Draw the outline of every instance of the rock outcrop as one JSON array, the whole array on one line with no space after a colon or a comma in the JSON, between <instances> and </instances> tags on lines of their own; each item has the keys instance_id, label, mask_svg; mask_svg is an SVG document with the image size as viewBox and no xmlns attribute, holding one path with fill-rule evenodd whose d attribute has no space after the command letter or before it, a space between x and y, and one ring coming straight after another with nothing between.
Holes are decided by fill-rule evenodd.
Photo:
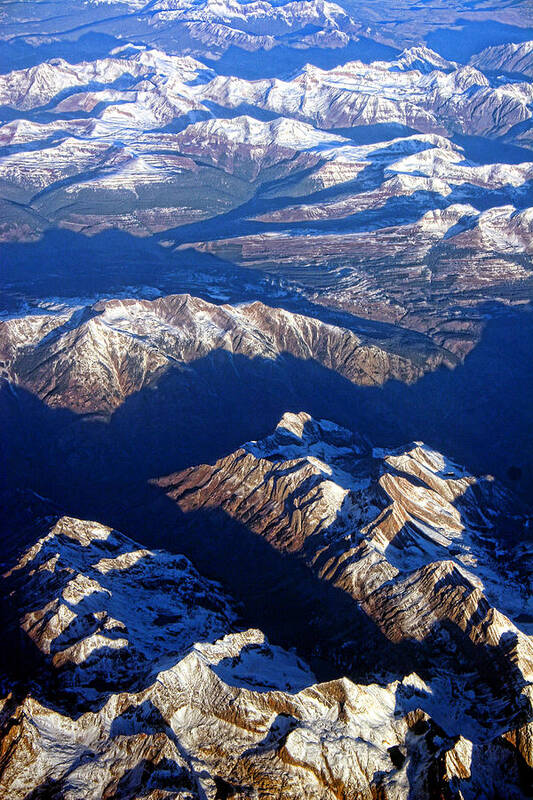
<instances>
[{"instance_id":1,"label":"rock outcrop","mask_svg":"<svg viewBox=\"0 0 533 800\"><path fill-rule=\"evenodd\" d=\"M259 798L278 797L329 800L340 797L430 798L438 794L455 798L488 797L505 789L510 797L525 797L524 771L531 737L525 724L482 743L449 735L421 708L430 689L415 673L388 684L357 685L345 677L319 684L301 658L269 643L260 631L239 629L230 602L219 587L201 578L185 557L147 550L119 533L96 523L59 516L34 496L18 494L3 548L4 574L5 642L12 660L23 659L30 676L4 679L0 719L0 788L15 800L44 794L66 798L138 797L216 800L224 797Z\"/></svg>"},{"instance_id":2,"label":"rock outcrop","mask_svg":"<svg viewBox=\"0 0 533 800\"><path fill-rule=\"evenodd\" d=\"M360 385L380 385L392 378L410 382L442 363L454 366L453 355L428 343L426 356L422 359L409 342L379 340L278 308L270 308L260 302L236 306L212 304L195 297L176 295L151 301L131 300L111 300L89 307L52 314L30 315L0 322L0 338L4 377L35 394L51 406L68 408L80 413L110 413L128 397L156 382L172 369L181 369L220 350L252 360L258 358L274 362L286 355L305 360L310 359Z\"/></svg>"},{"instance_id":3,"label":"rock outcrop","mask_svg":"<svg viewBox=\"0 0 533 800\"><path fill-rule=\"evenodd\" d=\"M471 725L494 731L528 708L533 672L533 647L531 638L522 631L530 625L533 590L531 583L531 546L527 538L527 518L518 515L511 500L492 478L475 478L460 467L419 442L397 450L376 450L344 429L324 421L315 421L306 414L285 414L273 435L259 442L251 442L212 465L196 466L157 482L184 512L223 512L280 551L300 559L318 578L332 584L353 599L353 614L361 608L391 643L410 642L422 664L426 660L436 671L428 708L440 723L466 715ZM346 641L344 668L350 669L350 659L357 658L357 643ZM438 703L445 714L439 719Z\"/></svg>"}]
</instances>

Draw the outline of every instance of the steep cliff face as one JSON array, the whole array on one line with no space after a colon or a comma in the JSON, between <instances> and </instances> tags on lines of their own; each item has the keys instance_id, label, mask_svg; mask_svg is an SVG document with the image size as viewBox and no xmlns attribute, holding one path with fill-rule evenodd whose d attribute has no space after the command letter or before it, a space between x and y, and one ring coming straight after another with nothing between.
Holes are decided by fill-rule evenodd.
<instances>
[{"instance_id":1,"label":"steep cliff face","mask_svg":"<svg viewBox=\"0 0 533 800\"><path fill-rule=\"evenodd\" d=\"M114 300L56 314L31 315L0 322L0 346L3 358L4 377L29 390L51 406L64 407L83 413L107 413L118 407L127 397L150 385L155 385L162 375L174 369L181 369L219 350L251 359L258 358L274 361L286 354L299 359L310 359L360 385L380 385L391 378L410 382L442 363L454 365L453 356L427 342L427 352L422 358L408 343L381 341L307 317L257 302L238 306L218 306L193 297L176 295L151 301Z\"/></svg>"},{"instance_id":2,"label":"steep cliff face","mask_svg":"<svg viewBox=\"0 0 533 800\"><path fill-rule=\"evenodd\" d=\"M531 78L533 77L533 40L520 43L511 43L492 46L485 49L471 58L470 63L474 66L484 70L495 71L501 71L507 73L516 73Z\"/></svg>"},{"instance_id":3,"label":"steep cliff face","mask_svg":"<svg viewBox=\"0 0 533 800\"><path fill-rule=\"evenodd\" d=\"M458 734L465 719L479 731L496 730L529 707L533 664L533 648L530 637L522 631L529 630L533 592L531 584L531 545L526 537L527 519L516 512L511 501L491 478L477 478L420 442L399 450L377 450L340 427L302 415L286 414L273 435L260 442L252 442L214 464L195 467L157 482L184 512L220 510L268 541L273 548L297 557L320 579L331 583L354 600L353 613L361 608L391 643L411 643L434 670L431 696L427 708L445 728L447 721ZM346 669L357 650L352 641L345 643ZM474 698L484 697L482 707Z\"/></svg>"},{"instance_id":4,"label":"steep cliff face","mask_svg":"<svg viewBox=\"0 0 533 800\"><path fill-rule=\"evenodd\" d=\"M345 677L318 685L311 671L295 654L270 644L259 630L239 630L231 602L220 587L202 578L185 557L150 551L101 524L60 516L35 496L21 493L7 504L11 520L3 546L5 635L13 666L21 659L29 669L3 681L0 721L0 787L12 798L47 795L69 798L136 797L193 799L286 797L331 800L338 797L403 798L409 793L428 799L440 793L452 798L488 797L504 788L518 799L530 736L526 725L481 742L450 736L422 709L430 689L415 673L389 683L356 684Z\"/></svg>"}]
</instances>

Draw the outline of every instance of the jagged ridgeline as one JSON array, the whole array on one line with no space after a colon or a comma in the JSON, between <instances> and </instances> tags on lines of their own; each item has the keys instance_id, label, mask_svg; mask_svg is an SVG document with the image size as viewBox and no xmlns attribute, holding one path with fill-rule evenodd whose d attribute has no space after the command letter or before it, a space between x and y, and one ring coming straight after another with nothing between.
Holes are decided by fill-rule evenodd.
<instances>
[{"instance_id":1,"label":"jagged ridgeline","mask_svg":"<svg viewBox=\"0 0 533 800\"><path fill-rule=\"evenodd\" d=\"M502 541L501 530L528 524L516 514L512 498L491 480L473 477L448 459L419 442L401 450L378 450L347 430L305 414L285 414L271 437L247 443L212 466L202 465L157 481L159 486L186 517L174 531L174 549L184 547L235 590L255 623L260 617L278 638L296 643L300 654L271 645L259 628L247 629L222 587L200 577L187 558L145 548L107 526L63 516L35 495L20 492L3 499L10 518L4 538L4 598L10 690L1 709L5 723L3 785L12 797L27 797L32 787L64 797L211 797L302 797L431 796L440 791L454 797L488 796L487 789L523 797L531 774L531 689L533 646L526 632L531 624L531 549L522 541ZM164 525L170 519L152 504L143 511ZM335 671L344 676L318 682L313 672ZM268 610L284 615L278 624Z\"/></svg>"},{"instance_id":2,"label":"jagged ridgeline","mask_svg":"<svg viewBox=\"0 0 533 800\"><path fill-rule=\"evenodd\" d=\"M0 798L25 800L527 800L533 787L533 448L531 271L533 248L533 34L528 1L252 0L14 0L0 8L0 608L3 640L0 657Z\"/></svg>"}]
</instances>

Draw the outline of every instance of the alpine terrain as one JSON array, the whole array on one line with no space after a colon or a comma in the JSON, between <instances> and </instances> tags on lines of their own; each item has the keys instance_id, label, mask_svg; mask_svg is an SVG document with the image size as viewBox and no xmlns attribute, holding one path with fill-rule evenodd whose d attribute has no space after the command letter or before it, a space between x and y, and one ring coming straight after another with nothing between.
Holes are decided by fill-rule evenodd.
<instances>
[{"instance_id":1,"label":"alpine terrain","mask_svg":"<svg viewBox=\"0 0 533 800\"><path fill-rule=\"evenodd\" d=\"M533 797L533 20L529 0L337 0L10 0L0 5L0 499L0 798L16 800L523 800Z\"/></svg>"}]
</instances>

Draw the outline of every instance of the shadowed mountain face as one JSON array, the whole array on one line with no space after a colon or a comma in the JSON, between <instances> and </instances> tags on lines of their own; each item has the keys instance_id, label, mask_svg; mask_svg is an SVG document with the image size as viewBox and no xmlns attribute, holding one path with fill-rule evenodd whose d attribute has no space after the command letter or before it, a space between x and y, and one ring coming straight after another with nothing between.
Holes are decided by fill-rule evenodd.
<instances>
[{"instance_id":1,"label":"shadowed mountain face","mask_svg":"<svg viewBox=\"0 0 533 800\"><path fill-rule=\"evenodd\" d=\"M533 241L533 30L526 0L369 0L60 0L13 0L0 9L0 584L4 644L0 657L0 795L19 800L436 800L520 800L531 795L533 760L533 597L530 503L533 491L533 319L530 312Z\"/></svg>"},{"instance_id":2,"label":"shadowed mountain face","mask_svg":"<svg viewBox=\"0 0 533 800\"><path fill-rule=\"evenodd\" d=\"M58 313L23 316L0 324L4 376L2 391L2 441L5 462L10 466L2 475L13 487L22 483L56 499L63 507L73 496L83 500L82 508L71 507L71 512L100 517L105 506L109 514L123 492L136 492L150 478L202 462L215 460L247 440L268 434L286 409L303 409L366 435L378 446L397 446L418 439L447 452L475 473L492 472L527 497L532 485L531 346L533 332L529 315L498 318L488 325L481 342L459 367L430 369L448 354L427 343L425 362L419 358L418 345L398 332L378 339L374 331L361 333L255 303L238 307L213 305L194 298L176 296L153 302L114 302ZM95 481L108 487L104 493L92 491Z\"/></svg>"},{"instance_id":3,"label":"shadowed mountain face","mask_svg":"<svg viewBox=\"0 0 533 800\"><path fill-rule=\"evenodd\" d=\"M425 798L440 785L468 773L471 787L480 792L490 763L505 764L519 798L529 779L530 650L531 544L519 503L491 480L479 479L424 445L372 451L367 436L381 429L381 446L406 429L400 410L414 407L412 397L434 396L451 409L453 393L437 393L428 381L450 380L459 403L462 391L473 391L492 359L479 347L455 370L443 366L408 385L388 374L398 362L393 342L368 345L356 333L261 305L217 306L189 297L170 297L150 303L113 301L78 310L21 317L4 323L3 354L7 375L1 397L4 476L12 487L30 485L57 502L45 512L24 494L5 508L6 599L13 581L21 599L9 601L5 617L13 620L7 670L17 695L5 707L5 731L17 731L3 780L26 797L28 786L56 781L60 793L78 785L90 763L97 797L105 785L160 787L159 764L175 790L199 745L204 755L228 742L227 754L205 769L218 793L221 779L233 786L286 786L285 736L300 727L308 711L269 706L259 739L241 742L245 767L236 772L224 759L240 752L234 727L223 734L207 720L228 715L219 700L206 704L206 693L221 698L219 680L263 694L273 690L272 659L264 669L243 654L264 646L261 636L297 650L340 704L369 707L369 699L337 700L338 678L363 692L376 681L370 714L412 714L405 723L446 743L418 754L419 741L400 728L380 767L371 759L354 785L378 787L404 766L411 788ZM149 551L162 546L192 559L204 573L222 581L239 603L245 625L265 632L246 636L220 655L207 674L216 687L195 687L203 698L193 712L198 725L212 729L212 737L174 751L175 705L152 698L156 670L171 669L203 635L190 626L212 608L216 592L195 579L183 612L172 592L185 590L181 557L155 558ZM315 423L306 415L286 415L273 436L231 452L249 438L271 431L285 409L306 403L319 417L332 410L353 428L365 421L362 437L331 423ZM38 730L47 729L55 740L85 742L90 729L92 759L57 764ZM331 785L353 786L345 765L361 758L361 718L357 716L353 754L339 753L339 784L326 777L319 797L333 797ZM52 530L58 507L72 515L103 520L143 542L138 546L96 525L68 520ZM291 792L299 798L320 757L299 751ZM32 719L32 753L41 753L43 767L37 779L26 760L24 719ZM387 369L383 386L369 385L370 347ZM441 431L440 407L410 423ZM272 752L270 742L281 761L278 771L269 759L259 778L255 759ZM227 623L217 617L212 641L239 622L226 610ZM180 748L191 724L188 710L179 734ZM84 530L79 558L66 543L79 538ZM330 734L332 744L346 739L338 725ZM46 546L37 545L24 557L35 538L49 535ZM495 338L499 341L510 322L505 316ZM324 731L315 719L313 737L323 740ZM185 466L185 473L148 481ZM39 695L24 682L37 676ZM154 747L139 744L157 731ZM20 568L13 573L13 551L18 552ZM473 434L468 444L473 459L477 450ZM479 437L487 422L476 415ZM365 351L363 374L355 369ZM68 722L74 708L81 721ZM492 384L503 394L503 379Z\"/></svg>"},{"instance_id":4,"label":"shadowed mountain face","mask_svg":"<svg viewBox=\"0 0 533 800\"><path fill-rule=\"evenodd\" d=\"M72 13L87 22L52 34L54 15L41 20L43 4L35 4L33 22L25 21L24 36L7 36L6 46L41 46L39 37L58 36L58 57L0 75L0 240L5 243L4 303L16 311L49 303L114 296L144 297L186 291L213 299L260 299L272 306L281 298L302 312L307 305L417 332L461 359L478 343L488 304L523 305L531 296L531 92L527 43L452 60L422 43L428 32L425 11L419 10L421 37L412 47L391 48L384 25L360 23L349 9L323 2L228 4L224 8L208 4L107 4L70 2ZM91 36L109 37L115 23L123 44L110 37L110 51L82 60L62 57L60 41ZM13 29L27 5L14 3L11 17ZM283 54L290 51L297 60L293 69L283 71ZM330 63L312 60L318 50ZM248 72L247 60L261 58ZM361 21L369 11L357 8Z\"/></svg>"},{"instance_id":5,"label":"shadowed mountain face","mask_svg":"<svg viewBox=\"0 0 533 800\"><path fill-rule=\"evenodd\" d=\"M221 587L201 578L185 556L150 550L106 526L60 515L54 507L28 492L4 496L3 564L4 672L11 690L2 705L3 759L0 781L16 799L44 793L89 797L151 795L165 788L179 797L268 796L332 798L386 787L426 799L450 787L486 797L487 782L497 793L509 787L516 797L525 797L531 776L530 724L533 651L530 638L495 606L512 602L506 610L518 622L531 602L529 551L524 541L502 540L500 529L511 524L516 535L523 524L510 497L491 481L476 478L423 444L396 451L371 450L367 441L329 422L312 420L307 414L286 414L270 438L249 443L213 466L200 466L158 481L153 500L141 510L160 529L152 536L195 555L234 589L247 618L239 619ZM271 645L256 624L262 618L276 639L297 644L299 655ZM320 684L302 656L325 681Z\"/></svg>"}]
</instances>

